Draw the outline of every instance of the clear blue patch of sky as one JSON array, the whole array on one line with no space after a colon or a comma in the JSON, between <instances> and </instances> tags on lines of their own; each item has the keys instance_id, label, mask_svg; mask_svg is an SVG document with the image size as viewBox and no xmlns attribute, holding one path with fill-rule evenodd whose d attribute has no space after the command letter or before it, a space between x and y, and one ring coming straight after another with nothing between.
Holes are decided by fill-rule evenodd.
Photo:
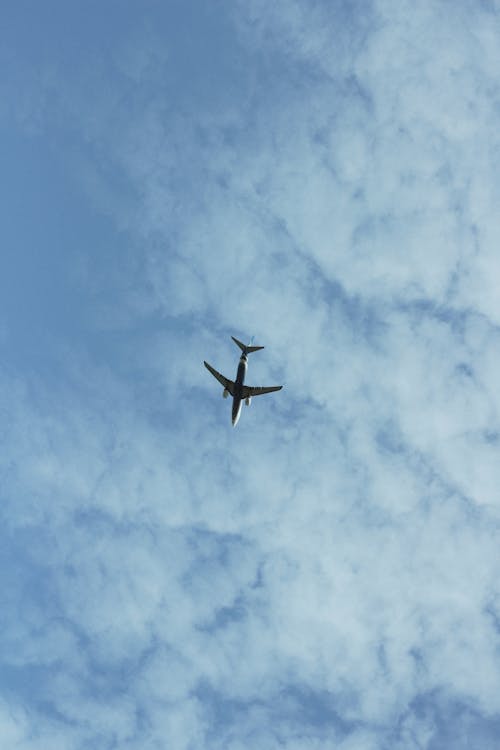
<instances>
[{"instance_id":1,"label":"clear blue patch of sky","mask_svg":"<svg viewBox=\"0 0 500 750\"><path fill-rule=\"evenodd\" d=\"M18 134L4 130L0 135L4 152L4 169L9 178L0 190L0 198L4 211L2 231L2 273L0 277L1 304L6 331L2 342L3 356L14 366L55 374L59 346L66 340L69 344L82 337L88 324L87 309L93 302L92 289L81 283L79 268L83 257L92 256L97 263L109 253L109 247L116 243L116 234L108 220L94 211L64 165L64 153L50 148L43 137Z\"/></svg>"}]
</instances>

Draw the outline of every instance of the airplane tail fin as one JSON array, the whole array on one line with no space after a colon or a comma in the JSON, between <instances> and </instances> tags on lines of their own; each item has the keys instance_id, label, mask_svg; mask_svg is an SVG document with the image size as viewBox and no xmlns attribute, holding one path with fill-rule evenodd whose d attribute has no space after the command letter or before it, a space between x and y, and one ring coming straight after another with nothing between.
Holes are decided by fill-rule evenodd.
<instances>
[{"instance_id":1,"label":"airplane tail fin","mask_svg":"<svg viewBox=\"0 0 500 750\"><path fill-rule=\"evenodd\" d=\"M230 336L233 340L245 354L254 352L260 350L264 348L263 346L254 346L246 345L241 342L233 336Z\"/></svg>"}]
</instances>

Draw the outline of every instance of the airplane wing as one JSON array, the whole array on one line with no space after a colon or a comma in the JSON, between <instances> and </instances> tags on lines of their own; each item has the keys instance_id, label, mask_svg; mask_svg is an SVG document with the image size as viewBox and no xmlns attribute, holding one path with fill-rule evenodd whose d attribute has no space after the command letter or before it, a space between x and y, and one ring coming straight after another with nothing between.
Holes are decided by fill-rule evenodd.
<instances>
[{"instance_id":1,"label":"airplane wing","mask_svg":"<svg viewBox=\"0 0 500 750\"><path fill-rule=\"evenodd\" d=\"M227 389L232 396L234 395L234 382L228 379L220 373L214 369L211 365L204 361L204 365L215 378L223 385L225 389Z\"/></svg>"},{"instance_id":2,"label":"airplane wing","mask_svg":"<svg viewBox=\"0 0 500 750\"><path fill-rule=\"evenodd\" d=\"M283 386L261 387L253 387L244 385L242 389L242 398L253 397L281 390Z\"/></svg>"}]
</instances>

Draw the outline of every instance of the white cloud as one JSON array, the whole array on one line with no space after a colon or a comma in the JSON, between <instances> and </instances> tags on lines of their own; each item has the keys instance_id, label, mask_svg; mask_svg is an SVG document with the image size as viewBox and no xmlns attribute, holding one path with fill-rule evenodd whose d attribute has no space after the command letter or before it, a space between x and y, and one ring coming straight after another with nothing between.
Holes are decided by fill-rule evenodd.
<instances>
[{"instance_id":1,"label":"white cloud","mask_svg":"<svg viewBox=\"0 0 500 750\"><path fill-rule=\"evenodd\" d=\"M426 2L417 8L377 2L372 11L288 2L272 7L256 2L233 12L241 60L241 98L227 99L221 89L195 106L171 83L164 92L158 85L174 50L144 52L145 40L155 46L155 31L136 32L116 52L117 71L98 60L75 95L60 70L70 129L81 121L82 154L73 162L77 177L127 245L124 255L90 256L78 266L82 284L92 284L91 335L103 342L99 362L91 341L77 341L63 355L64 378L51 384L25 375L2 375L4 527L7 536L3 660L14 669L37 668L30 691L14 691L13 703L50 718L48 736L70 738L74 748L115 742L125 747L273 747L338 748L364 750L388 746L431 747L440 730L436 716L417 709L422 696L445 695L435 711L460 702L475 708L484 728L495 714L500 690L494 604L497 600L498 443L496 255L497 138L495 18L483 11ZM237 354L228 335L255 335L266 351L251 356L249 381L286 384L282 393L254 401L234 431L219 387L201 367L204 357L232 378ZM27 736L32 716L17 708L4 721L13 747L37 747ZM267 86L259 64L272 71Z\"/></svg>"}]
</instances>

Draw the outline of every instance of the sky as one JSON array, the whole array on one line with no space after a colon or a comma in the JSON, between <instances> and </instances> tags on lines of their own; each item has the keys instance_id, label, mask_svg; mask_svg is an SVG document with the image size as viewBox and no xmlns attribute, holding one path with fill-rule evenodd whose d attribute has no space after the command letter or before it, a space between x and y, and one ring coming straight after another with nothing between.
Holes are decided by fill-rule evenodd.
<instances>
[{"instance_id":1,"label":"sky","mask_svg":"<svg viewBox=\"0 0 500 750\"><path fill-rule=\"evenodd\" d=\"M0 737L8 750L497 750L500 736L500 294L500 3L496 0L284 0L83 2L19 0L4 4L0 34L1 238L0 309ZM266 347L249 357L248 383L285 386L281 392L252 400L234 429L221 387L203 367L203 359L233 379L239 354L230 335Z\"/></svg>"}]
</instances>

